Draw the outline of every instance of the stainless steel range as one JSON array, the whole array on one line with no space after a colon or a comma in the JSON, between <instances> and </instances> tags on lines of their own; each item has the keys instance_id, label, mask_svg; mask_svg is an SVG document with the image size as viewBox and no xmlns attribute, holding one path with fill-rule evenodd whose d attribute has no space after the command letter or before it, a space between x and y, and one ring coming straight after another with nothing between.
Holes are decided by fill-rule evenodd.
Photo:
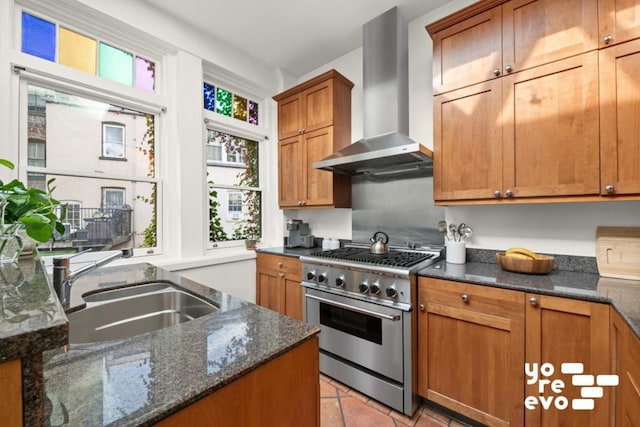
<instances>
[{"instance_id":1,"label":"stainless steel range","mask_svg":"<svg viewBox=\"0 0 640 427\"><path fill-rule=\"evenodd\" d=\"M368 246L356 246L315 253L301 258L303 283L305 296L303 302L306 322L320 326L320 371L329 376L409 416L413 414L419 403L417 395L417 376L415 348L417 336L417 319L415 315L417 271L441 259L441 248L433 247L408 248L392 247L387 254L372 254Z\"/></svg>"}]
</instances>

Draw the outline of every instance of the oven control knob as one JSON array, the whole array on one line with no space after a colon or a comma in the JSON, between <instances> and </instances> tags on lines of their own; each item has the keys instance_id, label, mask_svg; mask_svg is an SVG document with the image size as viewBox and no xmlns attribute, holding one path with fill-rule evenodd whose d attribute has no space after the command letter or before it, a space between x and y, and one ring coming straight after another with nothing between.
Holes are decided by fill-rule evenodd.
<instances>
[{"instance_id":1,"label":"oven control knob","mask_svg":"<svg viewBox=\"0 0 640 427\"><path fill-rule=\"evenodd\" d=\"M307 274L307 280L313 280L315 277L315 271L309 271Z\"/></svg>"},{"instance_id":2,"label":"oven control knob","mask_svg":"<svg viewBox=\"0 0 640 427\"><path fill-rule=\"evenodd\" d=\"M387 297L392 298L396 298L398 294L396 288L392 286L393 287L390 287L386 288L386 293Z\"/></svg>"},{"instance_id":3,"label":"oven control knob","mask_svg":"<svg viewBox=\"0 0 640 427\"><path fill-rule=\"evenodd\" d=\"M369 291L369 287L367 283L366 282L362 282L359 286L359 291L362 293L367 293Z\"/></svg>"},{"instance_id":4,"label":"oven control knob","mask_svg":"<svg viewBox=\"0 0 640 427\"><path fill-rule=\"evenodd\" d=\"M370 286L370 292L373 294L379 294L380 292L380 290L379 283L377 282Z\"/></svg>"},{"instance_id":5,"label":"oven control knob","mask_svg":"<svg viewBox=\"0 0 640 427\"><path fill-rule=\"evenodd\" d=\"M345 283L344 276L340 276L335 279L335 284L337 287L341 287L345 285Z\"/></svg>"},{"instance_id":6,"label":"oven control knob","mask_svg":"<svg viewBox=\"0 0 640 427\"><path fill-rule=\"evenodd\" d=\"M318 282L321 283L325 282L327 280L327 276L326 273L322 273L318 275Z\"/></svg>"}]
</instances>

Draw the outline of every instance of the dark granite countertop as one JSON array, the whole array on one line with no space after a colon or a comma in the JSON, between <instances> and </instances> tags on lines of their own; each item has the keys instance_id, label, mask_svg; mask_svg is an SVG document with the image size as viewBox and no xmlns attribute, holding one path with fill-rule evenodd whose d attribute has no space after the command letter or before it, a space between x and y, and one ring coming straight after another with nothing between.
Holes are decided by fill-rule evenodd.
<instances>
[{"instance_id":1,"label":"dark granite countertop","mask_svg":"<svg viewBox=\"0 0 640 427\"><path fill-rule=\"evenodd\" d=\"M584 273L572 271L554 270L545 275L535 275L515 273L502 270L497 263L479 262L468 262L464 264L452 264L441 261L417 272L419 276L431 277L482 285L570 298L610 304L614 306L640 339L640 281L607 278L591 273Z\"/></svg>"},{"instance_id":2,"label":"dark granite countertop","mask_svg":"<svg viewBox=\"0 0 640 427\"><path fill-rule=\"evenodd\" d=\"M119 267L103 267L78 279L72 287L71 309L85 305L81 295L93 290L120 287L135 283L155 281L171 281L187 291L198 295L216 305L219 311L185 323L131 338L100 343L62 346L67 342L67 320L49 286L39 263L31 261L33 265L32 276L19 288L22 296L32 295L25 290L32 287L43 292L36 300L49 310L45 315L40 305L32 310L32 298L23 298L10 313L5 312L0 331L0 350L5 358L19 356L29 351L37 352L34 373L23 378L25 390L33 390L34 398L26 401L25 425L79 425L142 426L154 424L315 336L319 329L199 284L148 264L138 264ZM18 279L5 273L3 292L11 291L11 283L21 282L20 275ZM37 390L42 390L42 377L44 381L45 403L39 402ZM45 334L52 328L60 328L53 341ZM5 316L15 317L17 312L26 315L12 322ZM45 342L33 342L36 331Z\"/></svg>"},{"instance_id":3,"label":"dark granite countertop","mask_svg":"<svg viewBox=\"0 0 640 427\"><path fill-rule=\"evenodd\" d=\"M256 249L256 252L260 252L264 253L284 256L295 257L306 256L311 254L322 250L322 247L306 248L297 248L275 247L270 247L268 248L262 248Z\"/></svg>"},{"instance_id":4,"label":"dark granite countertop","mask_svg":"<svg viewBox=\"0 0 640 427\"><path fill-rule=\"evenodd\" d=\"M0 292L2 296L2 305L0 309L0 362L38 354L47 349L58 347L66 342L68 334L67 321L64 313L39 267L39 263L32 258L26 258L14 263L0 265Z\"/></svg>"}]
</instances>

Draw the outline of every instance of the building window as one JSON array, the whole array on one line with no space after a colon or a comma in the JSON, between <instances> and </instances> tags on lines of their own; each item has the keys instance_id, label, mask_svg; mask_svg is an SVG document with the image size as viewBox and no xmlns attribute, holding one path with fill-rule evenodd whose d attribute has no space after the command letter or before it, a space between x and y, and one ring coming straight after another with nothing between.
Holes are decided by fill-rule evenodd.
<instances>
[{"instance_id":1,"label":"building window","mask_svg":"<svg viewBox=\"0 0 640 427\"><path fill-rule=\"evenodd\" d=\"M102 189L102 208L107 209L122 208L125 204L126 197L125 199L126 190L123 188L113 188L107 187Z\"/></svg>"},{"instance_id":2,"label":"building window","mask_svg":"<svg viewBox=\"0 0 640 427\"><path fill-rule=\"evenodd\" d=\"M257 126L259 125L259 104L252 100L234 93L230 91L214 85L205 82L203 86L203 99L204 109L228 117Z\"/></svg>"},{"instance_id":3,"label":"building window","mask_svg":"<svg viewBox=\"0 0 640 427\"><path fill-rule=\"evenodd\" d=\"M209 229L210 241L215 242L246 239L248 237L260 238L261 234L261 189L259 185L259 143L255 140L214 129L208 129L207 147L218 147L221 154L222 162L208 162L207 170L210 201Z\"/></svg>"},{"instance_id":4,"label":"building window","mask_svg":"<svg viewBox=\"0 0 640 427\"><path fill-rule=\"evenodd\" d=\"M243 194L239 191L228 191L228 214L231 220L239 220L242 215Z\"/></svg>"},{"instance_id":5,"label":"building window","mask_svg":"<svg viewBox=\"0 0 640 427\"><path fill-rule=\"evenodd\" d=\"M107 123L103 123L103 133L102 156L108 158L125 159L125 126L119 124Z\"/></svg>"},{"instance_id":6,"label":"building window","mask_svg":"<svg viewBox=\"0 0 640 427\"><path fill-rule=\"evenodd\" d=\"M60 202L66 206L66 214L65 223L69 223L70 231L74 232L81 228L81 223L82 213L81 215L82 206L81 202L77 201L68 200Z\"/></svg>"},{"instance_id":7,"label":"building window","mask_svg":"<svg viewBox=\"0 0 640 427\"><path fill-rule=\"evenodd\" d=\"M33 166L42 167L46 167L46 144L42 141L32 141L30 140L28 144L28 165Z\"/></svg>"}]
</instances>

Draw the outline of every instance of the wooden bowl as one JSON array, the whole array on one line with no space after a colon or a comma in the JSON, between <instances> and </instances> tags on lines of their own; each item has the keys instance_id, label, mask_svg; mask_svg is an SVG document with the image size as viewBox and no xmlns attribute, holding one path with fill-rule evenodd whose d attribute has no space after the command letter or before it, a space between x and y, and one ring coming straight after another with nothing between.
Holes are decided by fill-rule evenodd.
<instances>
[{"instance_id":1,"label":"wooden bowl","mask_svg":"<svg viewBox=\"0 0 640 427\"><path fill-rule=\"evenodd\" d=\"M525 259L505 256L504 251L496 254L497 261L503 270L520 273L533 274L547 274L552 270L554 263L554 257L545 255L537 255L537 259Z\"/></svg>"}]
</instances>

